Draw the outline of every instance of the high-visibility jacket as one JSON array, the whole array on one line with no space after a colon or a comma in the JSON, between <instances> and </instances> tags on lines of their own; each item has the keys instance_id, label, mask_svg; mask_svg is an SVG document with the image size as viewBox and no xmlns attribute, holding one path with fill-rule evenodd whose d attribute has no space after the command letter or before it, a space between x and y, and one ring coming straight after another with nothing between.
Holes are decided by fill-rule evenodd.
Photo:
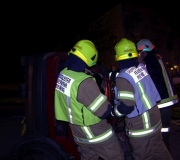
<instances>
[{"instance_id":1,"label":"high-visibility jacket","mask_svg":"<svg viewBox=\"0 0 180 160\"><path fill-rule=\"evenodd\" d=\"M55 116L57 120L61 120L69 122L76 125L83 126L87 126L95 124L101 121L101 119L93 114L93 112L99 108L102 103L106 100L106 97L102 94L100 94L98 98L97 96L95 103L94 101L89 107L86 107L82 104L77 101L78 89L78 87L82 81L88 78L92 78L92 77L82 72L78 73L78 77L76 72L69 70L65 69L64 68L59 75L56 86L55 93Z\"/></svg>"}]
</instances>

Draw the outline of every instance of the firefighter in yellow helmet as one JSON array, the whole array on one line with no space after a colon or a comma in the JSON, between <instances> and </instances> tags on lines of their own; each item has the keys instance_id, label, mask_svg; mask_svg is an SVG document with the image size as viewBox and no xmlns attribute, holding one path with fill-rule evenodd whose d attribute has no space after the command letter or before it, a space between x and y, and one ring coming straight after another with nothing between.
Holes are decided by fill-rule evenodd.
<instances>
[{"instance_id":1,"label":"firefighter in yellow helmet","mask_svg":"<svg viewBox=\"0 0 180 160\"><path fill-rule=\"evenodd\" d=\"M116 78L117 98L119 99L119 103L114 107L114 115L118 117L125 116L125 125L126 133L129 138L129 141L132 148L133 156L135 160L149 160L156 159L171 160L172 158L167 149L162 139L161 130L161 121L160 112L157 106L157 102L161 100L160 96L151 78L144 67L138 66L138 55L135 44L131 41L123 37L115 46L115 60L118 61L118 67L120 71Z\"/></svg>"},{"instance_id":2,"label":"firefighter in yellow helmet","mask_svg":"<svg viewBox=\"0 0 180 160\"><path fill-rule=\"evenodd\" d=\"M108 100L106 96L101 93L97 84L95 80L92 76L88 75L84 72L85 68L93 66L97 63L98 56L98 52L95 46L91 41L87 40L79 40L69 52L69 56L65 64L64 69L60 73L58 77L56 86L55 91L55 116L57 120L69 122L70 128L71 128L75 143L78 145L78 150L80 154L81 160L98 160L100 156L105 160L124 160L124 155L116 136L115 135L112 126L107 122L107 118L111 112L112 107Z\"/></svg>"}]
</instances>

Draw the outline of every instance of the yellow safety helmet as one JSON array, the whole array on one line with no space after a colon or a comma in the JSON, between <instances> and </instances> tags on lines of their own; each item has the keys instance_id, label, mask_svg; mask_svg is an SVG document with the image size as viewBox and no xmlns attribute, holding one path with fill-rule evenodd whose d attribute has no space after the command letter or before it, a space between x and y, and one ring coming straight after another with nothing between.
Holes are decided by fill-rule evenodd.
<instances>
[{"instance_id":1,"label":"yellow safety helmet","mask_svg":"<svg viewBox=\"0 0 180 160\"><path fill-rule=\"evenodd\" d=\"M135 43L125 38L122 38L115 46L115 60L118 61L128 59L134 58L139 56L138 55L135 44L133 44Z\"/></svg>"},{"instance_id":2,"label":"yellow safety helmet","mask_svg":"<svg viewBox=\"0 0 180 160\"><path fill-rule=\"evenodd\" d=\"M73 54L80 58L82 60L90 67L96 64L97 63L98 53L98 52L95 46L91 41L87 40L81 40L77 42L74 46L69 52L69 54Z\"/></svg>"}]
</instances>

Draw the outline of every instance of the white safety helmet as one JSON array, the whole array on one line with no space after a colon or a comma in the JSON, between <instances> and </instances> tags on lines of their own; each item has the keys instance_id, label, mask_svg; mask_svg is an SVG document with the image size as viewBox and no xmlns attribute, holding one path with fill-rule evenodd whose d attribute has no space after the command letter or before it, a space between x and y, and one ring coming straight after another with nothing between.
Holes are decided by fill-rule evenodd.
<instances>
[{"instance_id":1,"label":"white safety helmet","mask_svg":"<svg viewBox=\"0 0 180 160\"><path fill-rule=\"evenodd\" d=\"M137 44L137 49L140 55L141 52L150 51L155 47L155 45L151 43L152 42L148 39L144 39L140 40Z\"/></svg>"}]
</instances>

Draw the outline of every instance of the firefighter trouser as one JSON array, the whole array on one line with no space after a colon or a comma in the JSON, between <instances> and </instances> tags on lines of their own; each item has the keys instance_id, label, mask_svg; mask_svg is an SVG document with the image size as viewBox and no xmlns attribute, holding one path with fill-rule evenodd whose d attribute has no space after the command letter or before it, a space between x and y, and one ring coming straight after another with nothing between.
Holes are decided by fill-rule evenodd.
<instances>
[{"instance_id":1,"label":"firefighter trouser","mask_svg":"<svg viewBox=\"0 0 180 160\"><path fill-rule=\"evenodd\" d=\"M100 157L104 159L105 160L124 160L124 154L118 140L117 139L117 138L114 133L113 136L104 142L103 142L96 144L83 144L78 146L78 150L80 153L81 160L98 160L99 158Z\"/></svg>"},{"instance_id":2,"label":"firefighter trouser","mask_svg":"<svg viewBox=\"0 0 180 160\"><path fill-rule=\"evenodd\" d=\"M170 153L169 135L170 128L171 118L171 107L167 107L165 108L160 109L161 117L162 124L162 128L169 128L169 131L166 131L162 132L162 134L163 140L166 146Z\"/></svg>"},{"instance_id":3,"label":"firefighter trouser","mask_svg":"<svg viewBox=\"0 0 180 160\"><path fill-rule=\"evenodd\" d=\"M129 137L129 141L132 148L133 156L135 160L155 160L159 159L166 160L172 160L172 158L163 141L162 140L162 135L160 130L158 130L152 135L144 137L137 137L135 138Z\"/></svg>"}]
</instances>

